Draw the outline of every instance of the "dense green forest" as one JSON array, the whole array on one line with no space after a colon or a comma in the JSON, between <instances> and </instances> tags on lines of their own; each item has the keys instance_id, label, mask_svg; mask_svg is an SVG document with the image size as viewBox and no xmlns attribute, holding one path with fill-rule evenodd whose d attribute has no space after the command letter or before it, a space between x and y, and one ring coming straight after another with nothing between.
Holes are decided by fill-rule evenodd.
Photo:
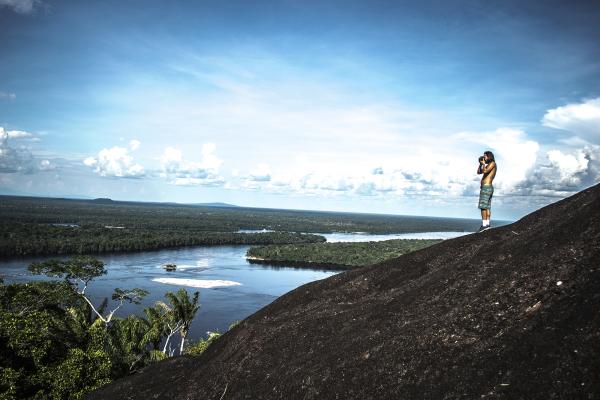
<instances>
[{"instance_id":1,"label":"dense green forest","mask_svg":"<svg viewBox=\"0 0 600 400\"><path fill-rule=\"evenodd\" d=\"M185 289L166 293L164 300L144 309L144 316L118 316L119 310L125 301L137 304L148 293L144 290L115 288L110 303L107 298L102 304L93 304L85 294L85 288L93 283L93 279L106 273L103 262L89 257L78 256L65 261L49 261L30 265L30 272L61 278L62 280L5 285L0 279L0 399L82 399L86 393L118 378L134 373L149 364L177 354L199 354L220 335L213 333L195 343L188 343L186 335L199 307L199 293L188 294Z\"/></svg>"},{"instance_id":2,"label":"dense green forest","mask_svg":"<svg viewBox=\"0 0 600 400\"><path fill-rule=\"evenodd\" d=\"M443 231L472 231L477 228L479 222L472 220L366 214L359 214L230 207L218 207L157 203L115 202L107 199L91 200L79 200L0 196L0 256L66 254L84 254L123 251L131 251L195 245L302 243L324 241L323 237L294 234L289 232L314 232L321 233L344 232L390 233ZM264 233L239 233L238 230L259 230L263 229L275 231Z\"/></svg>"},{"instance_id":3,"label":"dense green forest","mask_svg":"<svg viewBox=\"0 0 600 400\"><path fill-rule=\"evenodd\" d=\"M387 241L373 242L351 242L304 244L274 245L251 247L246 254L250 262L291 265L307 265L346 269L372 265L417 250L430 246L442 240L416 240L396 239Z\"/></svg>"},{"instance_id":4,"label":"dense green forest","mask_svg":"<svg viewBox=\"0 0 600 400\"><path fill-rule=\"evenodd\" d=\"M89 226L77 228L29 223L18 223L14 222L9 226L4 220L1 224L0 239L0 256L42 255L63 254L91 254L95 253L149 250L164 248L199 245L264 244L324 242L325 238L317 235L283 232L249 233L219 232L209 232L189 230L162 230L158 231L151 229L120 229Z\"/></svg>"}]
</instances>

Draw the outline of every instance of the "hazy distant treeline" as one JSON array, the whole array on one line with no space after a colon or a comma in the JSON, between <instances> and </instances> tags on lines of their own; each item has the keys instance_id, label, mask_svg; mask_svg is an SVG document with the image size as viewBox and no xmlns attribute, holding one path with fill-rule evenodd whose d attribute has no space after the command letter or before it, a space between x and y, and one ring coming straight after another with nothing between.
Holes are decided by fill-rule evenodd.
<instances>
[{"instance_id":1,"label":"hazy distant treeline","mask_svg":"<svg viewBox=\"0 0 600 400\"><path fill-rule=\"evenodd\" d=\"M123 202L96 202L92 200L74 200L0 196L0 217L2 221L12 221L24 223L74 223L84 226L124 226L128 228L139 228L196 230L224 232L234 232L241 229L266 229L279 231L328 233L337 232L366 232L374 234L444 231L475 231L479 226L479 220L408 216L285 210L234 207L215 207Z\"/></svg>"}]
</instances>

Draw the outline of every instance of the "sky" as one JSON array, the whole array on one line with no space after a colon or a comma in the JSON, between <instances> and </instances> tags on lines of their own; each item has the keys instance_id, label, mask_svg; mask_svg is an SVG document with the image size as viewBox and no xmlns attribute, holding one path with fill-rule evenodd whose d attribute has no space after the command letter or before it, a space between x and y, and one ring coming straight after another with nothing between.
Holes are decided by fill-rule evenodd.
<instances>
[{"instance_id":1,"label":"sky","mask_svg":"<svg viewBox=\"0 0 600 400\"><path fill-rule=\"evenodd\" d=\"M0 0L0 194L192 203L225 202L242 206L478 218L477 199L479 190L478 157L487 149L494 153L498 166L491 218L514 219L600 182L600 3L591 1L352 1L154 1Z\"/></svg>"}]
</instances>

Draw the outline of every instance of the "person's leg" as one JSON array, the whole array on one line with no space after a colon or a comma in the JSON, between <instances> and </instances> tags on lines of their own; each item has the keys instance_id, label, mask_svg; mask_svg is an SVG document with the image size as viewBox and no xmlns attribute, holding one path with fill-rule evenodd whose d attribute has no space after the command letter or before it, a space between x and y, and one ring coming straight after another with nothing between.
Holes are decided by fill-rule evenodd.
<instances>
[{"instance_id":1,"label":"person's leg","mask_svg":"<svg viewBox=\"0 0 600 400\"><path fill-rule=\"evenodd\" d=\"M493 187L491 187L491 191L489 195L488 206L486 210L486 218L487 226L490 226L491 224L491 205L494 191Z\"/></svg>"},{"instance_id":2,"label":"person's leg","mask_svg":"<svg viewBox=\"0 0 600 400\"><path fill-rule=\"evenodd\" d=\"M482 216L484 226L489 226L490 224L490 214L491 214L489 209L483 209L482 212L483 218Z\"/></svg>"}]
</instances>

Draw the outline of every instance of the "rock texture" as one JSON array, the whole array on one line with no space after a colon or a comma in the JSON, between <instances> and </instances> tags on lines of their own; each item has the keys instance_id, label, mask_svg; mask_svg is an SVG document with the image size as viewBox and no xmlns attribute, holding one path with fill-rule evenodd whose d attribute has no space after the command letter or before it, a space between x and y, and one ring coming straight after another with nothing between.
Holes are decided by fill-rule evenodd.
<instances>
[{"instance_id":1,"label":"rock texture","mask_svg":"<svg viewBox=\"0 0 600 400\"><path fill-rule=\"evenodd\" d=\"M600 399L600 189L599 185L533 213L513 224L447 241L373 267L351 271L299 287L248 318L217 341L200 357L176 357L149 367L141 373L112 383L91 395L93 399L388 399Z\"/></svg>"}]
</instances>

